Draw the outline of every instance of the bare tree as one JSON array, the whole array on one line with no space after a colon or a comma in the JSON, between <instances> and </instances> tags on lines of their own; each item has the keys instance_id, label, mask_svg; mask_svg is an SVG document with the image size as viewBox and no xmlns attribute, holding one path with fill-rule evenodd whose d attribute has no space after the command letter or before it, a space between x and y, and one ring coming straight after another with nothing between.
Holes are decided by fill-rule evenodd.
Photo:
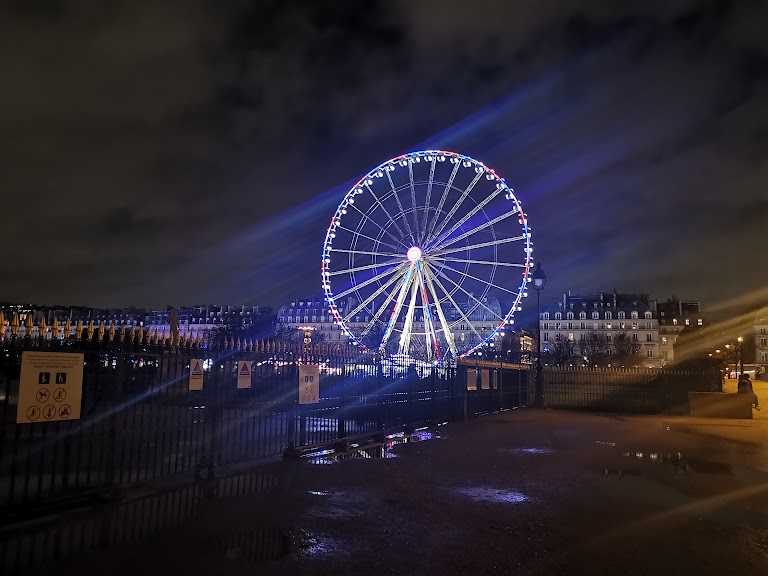
<instances>
[{"instance_id":1,"label":"bare tree","mask_svg":"<svg viewBox=\"0 0 768 576\"><path fill-rule=\"evenodd\" d=\"M545 363L559 366L567 365L573 358L575 353L575 347L574 342L568 339L560 339L551 344L543 355Z\"/></svg>"},{"instance_id":2,"label":"bare tree","mask_svg":"<svg viewBox=\"0 0 768 576\"><path fill-rule=\"evenodd\" d=\"M595 331L591 331L585 335L585 337L579 340L579 351L588 365L593 366L603 366L607 364L609 356L608 346L606 338L602 333Z\"/></svg>"},{"instance_id":3,"label":"bare tree","mask_svg":"<svg viewBox=\"0 0 768 576\"><path fill-rule=\"evenodd\" d=\"M611 363L615 363L625 366L636 366L642 364L642 358L640 355L640 343L632 338L627 333L621 333L614 337L613 342L613 352L610 358Z\"/></svg>"}]
</instances>

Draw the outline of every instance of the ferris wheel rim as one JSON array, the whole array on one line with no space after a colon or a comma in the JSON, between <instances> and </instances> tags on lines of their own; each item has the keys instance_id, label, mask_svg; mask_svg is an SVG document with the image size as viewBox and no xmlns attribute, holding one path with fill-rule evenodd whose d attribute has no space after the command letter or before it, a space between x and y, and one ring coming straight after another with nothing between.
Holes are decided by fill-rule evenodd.
<instances>
[{"instance_id":1,"label":"ferris wheel rim","mask_svg":"<svg viewBox=\"0 0 768 576\"><path fill-rule=\"evenodd\" d=\"M498 174L484 164L464 154L441 150L426 150L404 154L381 163L359 179L341 200L327 230L323 246L321 272L323 292L331 315L350 342L370 352L382 352L394 327L393 320L399 317L406 298L409 302L400 338L416 335L425 336L427 343L433 342L439 358L438 333L442 335L455 352L450 329L463 320L478 336L478 343L456 356L466 356L485 344L506 326L512 324L530 278L532 243L527 218L514 192ZM503 193L506 200L511 200L514 207L494 219L500 222L516 215L523 233L505 238L496 238L493 219L487 218L484 207ZM496 260L481 260L460 257L462 252L470 254L472 249L492 248L495 257L500 245L520 241L524 243L524 257L521 263ZM460 167L474 168L476 175L447 212L442 211ZM396 303L378 351L360 341L380 320L390 302ZM482 201L471 198L475 205L454 220L462 205L482 176L496 183L494 191ZM493 282L498 267L522 268L522 280L517 290L511 290ZM499 320L496 327L483 337L467 317L483 307ZM503 307L498 314L483 303L491 288L514 296L513 306L505 313ZM360 289L374 284L379 286L349 313L340 313L335 299L354 294L360 295ZM357 335L349 327L352 318L370 304L372 319ZM448 159L455 165L447 182L434 180L437 158L441 163ZM413 165L423 160L432 163L428 180L414 180ZM351 286L335 296L331 286L331 278L348 276ZM338 230L352 233L351 247L333 247L333 241ZM489 227L493 240L455 246ZM397 167L408 168L409 182L395 186L391 174ZM340 224L349 209L360 215L356 230L346 228ZM368 193L373 199L367 214L355 204L355 197ZM422 328L419 332L412 329L418 296L422 303ZM375 180L386 177L390 188L379 198L372 188ZM490 281L468 272L471 265L491 268ZM469 279L485 288L479 298L461 286ZM448 322L443 316L442 304L449 304L461 319ZM347 254L348 266L331 270L331 255L337 257ZM425 205L417 204L415 189L419 185L427 185ZM480 226L465 230L464 225L480 213L486 218ZM379 208L389 220L382 225L370 216ZM466 314L454 298L457 293L468 297ZM361 237L372 242L375 249L355 249ZM354 266L355 256L366 256L373 260L369 264ZM431 194L443 187L437 208L431 205ZM373 276L356 283L356 273L371 272ZM384 295L383 305L373 314L375 299ZM361 231L369 222L377 231L368 235ZM388 210L384 204L393 198L397 209ZM432 305L439 319L439 329L431 315ZM414 249L419 251L417 258L410 258ZM387 247L388 251L378 251L379 246ZM420 209L424 218L419 222Z\"/></svg>"}]
</instances>

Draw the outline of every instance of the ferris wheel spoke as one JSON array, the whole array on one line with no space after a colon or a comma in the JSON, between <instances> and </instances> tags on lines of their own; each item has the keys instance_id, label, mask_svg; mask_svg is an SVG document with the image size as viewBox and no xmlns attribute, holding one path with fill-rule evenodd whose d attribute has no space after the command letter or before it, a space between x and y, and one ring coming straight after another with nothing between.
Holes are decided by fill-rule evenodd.
<instances>
[{"instance_id":1,"label":"ferris wheel spoke","mask_svg":"<svg viewBox=\"0 0 768 576\"><path fill-rule=\"evenodd\" d=\"M446 254L459 252L502 244L522 240L527 237L523 235L505 238L459 247L460 248L432 250L428 253L430 257L440 257Z\"/></svg>"},{"instance_id":2,"label":"ferris wheel spoke","mask_svg":"<svg viewBox=\"0 0 768 576\"><path fill-rule=\"evenodd\" d=\"M434 257L429 259L438 262L447 261L460 263L479 264L496 266L525 268L527 266L524 264L511 263L494 261L475 260L461 259L449 257Z\"/></svg>"},{"instance_id":3,"label":"ferris wheel spoke","mask_svg":"<svg viewBox=\"0 0 768 576\"><path fill-rule=\"evenodd\" d=\"M410 236L414 243L416 243L415 237L408 221L406 214L399 196L397 192L393 181L390 172L387 172L387 177L389 182L396 202L399 210L399 214L401 218L404 223L409 236Z\"/></svg>"},{"instance_id":4,"label":"ferris wheel spoke","mask_svg":"<svg viewBox=\"0 0 768 576\"><path fill-rule=\"evenodd\" d=\"M453 184L453 182L458 172L460 166L460 162L456 162L448 181L445 186L443 193L436 209L435 214L425 236L425 239L431 237L432 232L438 220Z\"/></svg>"},{"instance_id":5,"label":"ferris wheel spoke","mask_svg":"<svg viewBox=\"0 0 768 576\"><path fill-rule=\"evenodd\" d=\"M370 186L366 184L366 188L373 198L376 203L381 209L387 217L389 222L390 222L401 237L405 237L406 235L403 231L398 225L395 218L392 217L392 216ZM392 186L392 191L396 196L396 192L389 173L387 173L389 181Z\"/></svg>"},{"instance_id":6,"label":"ferris wheel spoke","mask_svg":"<svg viewBox=\"0 0 768 576\"><path fill-rule=\"evenodd\" d=\"M413 331L413 324L416 306L416 299L418 292L418 282L415 276L411 284L411 294L402 331L400 338L398 350L400 354L407 354L410 347L410 342Z\"/></svg>"},{"instance_id":7,"label":"ferris wheel spoke","mask_svg":"<svg viewBox=\"0 0 768 576\"><path fill-rule=\"evenodd\" d=\"M432 295L437 314L443 330L448 348L453 355L457 355L457 351L453 337L453 335L447 322L438 296L427 264L425 263L422 268L423 276L428 289Z\"/></svg>"},{"instance_id":8,"label":"ferris wheel spoke","mask_svg":"<svg viewBox=\"0 0 768 576\"><path fill-rule=\"evenodd\" d=\"M429 217L429 208L431 200L431 195L434 181L434 177L437 160L437 156L434 156L431 162L429 180L428 180L425 203L425 211L423 225L424 226L423 235L416 240L423 245L426 236L427 230L426 230Z\"/></svg>"},{"instance_id":9,"label":"ferris wheel spoke","mask_svg":"<svg viewBox=\"0 0 768 576\"><path fill-rule=\"evenodd\" d=\"M397 292L401 287L395 283L393 287L383 300L382 303L373 315L361 333L362 336L366 336L377 322L379 321L390 302L394 299Z\"/></svg>"},{"instance_id":10,"label":"ferris wheel spoke","mask_svg":"<svg viewBox=\"0 0 768 576\"><path fill-rule=\"evenodd\" d=\"M481 340L483 339L481 335L474 326L474 325L464 313L460 306L456 302L450 293L435 275L433 278L434 283L441 289L451 303L453 307L459 314L469 327ZM468 294L466 291L446 277L450 281L459 289ZM425 267L429 270L428 266ZM473 310L477 307L475 306Z\"/></svg>"},{"instance_id":11,"label":"ferris wheel spoke","mask_svg":"<svg viewBox=\"0 0 768 576\"><path fill-rule=\"evenodd\" d=\"M354 255L361 255L378 256L394 258L401 257L401 254L393 253L374 252L370 251L355 250L335 248L329 248L328 252L332 252L343 253Z\"/></svg>"},{"instance_id":12,"label":"ferris wheel spoke","mask_svg":"<svg viewBox=\"0 0 768 576\"><path fill-rule=\"evenodd\" d=\"M350 268L330 272L326 272L327 276L332 276L344 274L349 273L353 273L370 269L393 265L396 265L403 262L401 258L396 260L392 260L380 263L373 264Z\"/></svg>"},{"instance_id":13,"label":"ferris wheel spoke","mask_svg":"<svg viewBox=\"0 0 768 576\"><path fill-rule=\"evenodd\" d=\"M401 266L387 270L353 286L335 295L336 298L342 298L362 288L380 280L390 275L396 275L405 271L405 268L410 264L407 262L402 262Z\"/></svg>"},{"instance_id":14,"label":"ferris wheel spoke","mask_svg":"<svg viewBox=\"0 0 768 576\"><path fill-rule=\"evenodd\" d=\"M411 194L411 198L413 213L414 235L413 233L414 244L418 244L419 240L418 236L419 228L417 213L416 193L415 188L413 174L413 163L409 161L408 166L409 178L409 182Z\"/></svg>"},{"instance_id":15,"label":"ferris wheel spoke","mask_svg":"<svg viewBox=\"0 0 768 576\"><path fill-rule=\"evenodd\" d=\"M359 312L364 309L376 298L383 293L393 284L397 281L399 275L394 274L392 278L386 282L375 291L368 296L367 298L360 302L360 304L348 313L343 319L346 323Z\"/></svg>"},{"instance_id":16,"label":"ferris wheel spoke","mask_svg":"<svg viewBox=\"0 0 768 576\"><path fill-rule=\"evenodd\" d=\"M396 301L395 306L387 324L382 341L380 345L380 349L384 349L388 341L397 318L399 315L402 308L405 296L413 279L413 273L414 265L411 263L404 277L403 282Z\"/></svg>"},{"instance_id":17,"label":"ferris wheel spoke","mask_svg":"<svg viewBox=\"0 0 768 576\"><path fill-rule=\"evenodd\" d=\"M367 235L355 230L339 225L337 229L343 230L348 232L355 236L359 236L370 240L376 244L381 244L396 251L400 249L400 247L388 243L380 239L375 238Z\"/></svg>"},{"instance_id":18,"label":"ferris wheel spoke","mask_svg":"<svg viewBox=\"0 0 768 576\"><path fill-rule=\"evenodd\" d=\"M401 245L407 249L408 246L390 232L383 227L377 222L368 215L363 212L354 204L349 204L355 210L366 220L370 222L395 241L396 243Z\"/></svg>"},{"instance_id":19,"label":"ferris wheel spoke","mask_svg":"<svg viewBox=\"0 0 768 576\"><path fill-rule=\"evenodd\" d=\"M502 192L505 188L498 186L493 193L490 194L473 208L453 225L449 230L443 233L438 237L429 240L429 242L434 241L435 244L439 244L462 226Z\"/></svg>"},{"instance_id":20,"label":"ferris wheel spoke","mask_svg":"<svg viewBox=\"0 0 768 576\"><path fill-rule=\"evenodd\" d=\"M466 294L469 298L477 303L472 309L473 310L479 307L483 308L498 319L503 322L505 318L501 316L491 309L473 294L465 289L460 285L456 283L448 276L443 272L439 270L436 270L437 274L443 277L458 288L460 290Z\"/></svg>"},{"instance_id":21,"label":"ferris wheel spoke","mask_svg":"<svg viewBox=\"0 0 768 576\"><path fill-rule=\"evenodd\" d=\"M477 172L475 177L463 192L457 201L445 217L437 228L433 231L433 235L427 239L427 243L430 243L434 238L439 236L442 231L463 203L466 198L483 175L483 171Z\"/></svg>"},{"instance_id":22,"label":"ferris wheel spoke","mask_svg":"<svg viewBox=\"0 0 768 576\"><path fill-rule=\"evenodd\" d=\"M516 214L519 213L519 208L515 207L514 209L485 222L482 224L449 240L430 246L430 251L440 250L476 233L483 230Z\"/></svg>"},{"instance_id":23,"label":"ferris wheel spoke","mask_svg":"<svg viewBox=\"0 0 768 576\"><path fill-rule=\"evenodd\" d=\"M463 271L457 269L453 267L446 263L442 263L442 266L450 270L460 276L468 278L484 284L491 288L505 292L516 296L518 293L515 291L510 290L504 287L489 281L467 273Z\"/></svg>"},{"instance_id":24,"label":"ferris wheel spoke","mask_svg":"<svg viewBox=\"0 0 768 576\"><path fill-rule=\"evenodd\" d=\"M435 353L438 359L440 356L440 350L434 323L431 312L429 308L429 299L422 267L417 261L416 265L419 276L419 281L421 293L425 326L429 330L425 330L426 343L428 355L431 358L431 349L430 345L434 345Z\"/></svg>"}]
</instances>

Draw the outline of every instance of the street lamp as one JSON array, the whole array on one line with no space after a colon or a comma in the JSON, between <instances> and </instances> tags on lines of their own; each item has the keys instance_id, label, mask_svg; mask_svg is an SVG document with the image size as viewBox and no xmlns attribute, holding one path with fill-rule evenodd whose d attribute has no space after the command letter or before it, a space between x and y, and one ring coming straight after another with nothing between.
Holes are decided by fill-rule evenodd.
<instances>
[{"instance_id":1,"label":"street lamp","mask_svg":"<svg viewBox=\"0 0 768 576\"><path fill-rule=\"evenodd\" d=\"M740 379L743 375L744 367L744 361L743 363L744 358L743 343L744 338L740 336L737 338L738 344L740 361L739 374Z\"/></svg>"},{"instance_id":2,"label":"street lamp","mask_svg":"<svg viewBox=\"0 0 768 576\"><path fill-rule=\"evenodd\" d=\"M537 294L537 355L535 371L535 391L534 406L537 408L544 408L543 383L543 379L541 359L541 336L540 323L541 319L540 304L540 293L546 283L547 276L541 268L540 263L537 263L535 269L531 275L533 286Z\"/></svg>"}]
</instances>

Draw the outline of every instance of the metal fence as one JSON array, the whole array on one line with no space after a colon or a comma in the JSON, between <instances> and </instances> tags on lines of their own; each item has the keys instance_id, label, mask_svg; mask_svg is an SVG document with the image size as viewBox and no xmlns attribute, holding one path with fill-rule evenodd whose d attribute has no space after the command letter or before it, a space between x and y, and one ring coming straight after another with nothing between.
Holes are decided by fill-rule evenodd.
<instances>
[{"instance_id":1,"label":"metal fence","mask_svg":"<svg viewBox=\"0 0 768 576\"><path fill-rule=\"evenodd\" d=\"M18 339L0 347L0 518L5 523L37 516L92 500L119 489L174 475L212 476L215 468L254 459L279 456L289 450L384 431L472 417L478 414L525 405L528 397L528 370L505 364L502 376L494 376L492 388L466 391L466 365L410 365L379 361L368 355L347 354L319 355L318 349L292 351L276 346L235 345L220 349L204 346L170 346L166 343L122 343L84 339L78 340ZM82 418L75 421L16 424L16 401L22 354L26 351L84 352ZM298 365L304 361L320 364L320 403L298 405ZM202 358L205 367L203 391L189 390L190 359ZM237 388L238 367L244 362L251 363L250 388Z\"/></svg>"}]
</instances>

